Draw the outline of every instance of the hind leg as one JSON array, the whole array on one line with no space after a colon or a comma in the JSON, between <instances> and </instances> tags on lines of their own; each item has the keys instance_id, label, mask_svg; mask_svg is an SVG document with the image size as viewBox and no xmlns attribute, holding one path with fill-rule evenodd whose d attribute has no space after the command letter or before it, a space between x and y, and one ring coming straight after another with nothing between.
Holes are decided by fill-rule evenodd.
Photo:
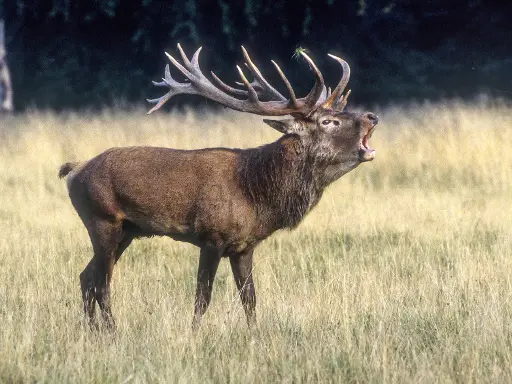
<instances>
[{"instance_id":1,"label":"hind leg","mask_svg":"<svg viewBox=\"0 0 512 384\"><path fill-rule=\"evenodd\" d=\"M93 246L94 256L80 276L82 292L82 296L84 304L84 311L91 321L95 322L95 316L94 299L98 303L102 317L108 328L114 328L115 324L112 316L110 286L114 265L118 257L118 247L122 239L122 223L100 218L91 218L87 225L88 232ZM128 245L124 245L120 250L122 252Z\"/></svg>"},{"instance_id":2,"label":"hind leg","mask_svg":"<svg viewBox=\"0 0 512 384\"><path fill-rule=\"evenodd\" d=\"M82 294L83 306L84 313L88 317L90 325L92 326L96 325L95 312L95 304L96 304L94 291L95 269L95 261L94 256L80 275L80 281Z\"/></svg>"}]
</instances>

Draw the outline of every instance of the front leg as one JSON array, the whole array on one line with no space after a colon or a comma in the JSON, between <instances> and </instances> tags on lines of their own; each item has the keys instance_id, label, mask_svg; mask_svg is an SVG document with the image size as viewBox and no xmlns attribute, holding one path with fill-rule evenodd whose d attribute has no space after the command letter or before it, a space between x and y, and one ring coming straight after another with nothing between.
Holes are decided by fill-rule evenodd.
<instances>
[{"instance_id":1,"label":"front leg","mask_svg":"<svg viewBox=\"0 0 512 384\"><path fill-rule=\"evenodd\" d=\"M200 324L201 318L206 311L210 302L214 279L221 258L222 252L215 248L207 247L202 247L200 253L200 258L197 279L197 285L194 316L192 325L193 331L197 331Z\"/></svg>"},{"instance_id":2,"label":"front leg","mask_svg":"<svg viewBox=\"0 0 512 384\"><path fill-rule=\"evenodd\" d=\"M250 327L256 324L256 319L255 309L256 305L256 298L252 272L253 248L240 254L236 255L230 257L230 261L232 270L242 303L244 309L246 314L248 326Z\"/></svg>"}]
</instances>

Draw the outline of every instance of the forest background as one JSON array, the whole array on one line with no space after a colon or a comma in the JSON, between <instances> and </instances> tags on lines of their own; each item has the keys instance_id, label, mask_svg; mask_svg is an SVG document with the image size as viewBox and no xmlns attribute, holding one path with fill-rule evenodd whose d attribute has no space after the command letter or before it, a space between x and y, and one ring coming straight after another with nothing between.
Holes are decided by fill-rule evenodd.
<instances>
[{"instance_id":1,"label":"forest background","mask_svg":"<svg viewBox=\"0 0 512 384\"><path fill-rule=\"evenodd\" d=\"M205 72L212 70L229 84L238 81L235 66L242 61L240 44L247 48L256 63L272 83L282 86L269 59L277 60L300 95L305 95L314 79L304 80L305 64L294 62L291 58L296 48L306 48L321 69L329 84L335 84L339 76L339 66L327 57L327 53L338 54L350 63L352 70L351 86L355 103L384 105L397 102L449 99L455 97L470 99L483 94L496 98L512 99L512 30L509 23L512 13L512 3L497 5L493 2L481 0L427 1L355 0L250 0L236 1L214 0L132 1L110 0L103 1L65 0L0 1L5 24L7 59L11 71L15 108L39 107L58 109L131 105L160 95L149 80L160 80L166 61L164 51L176 54L176 43L181 43L188 55L202 45L201 65ZM208 104L204 99L181 97L175 102Z\"/></svg>"}]
</instances>

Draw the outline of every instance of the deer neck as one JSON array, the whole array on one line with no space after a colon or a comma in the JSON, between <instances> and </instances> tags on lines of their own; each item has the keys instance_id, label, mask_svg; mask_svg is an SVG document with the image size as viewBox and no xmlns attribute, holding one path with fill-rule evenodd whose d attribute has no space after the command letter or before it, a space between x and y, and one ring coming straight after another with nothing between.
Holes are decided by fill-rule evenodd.
<instances>
[{"instance_id":1,"label":"deer neck","mask_svg":"<svg viewBox=\"0 0 512 384\"><path fill-rule=\"evenodd\" d=\"M285 135L276 142L259 147L241 151L238 167L238 172L243 192L255 205L259 218L267 226L273 230L284 228L292 228L298 225L303 218L318 202L323 192L324 186L316 180L314 171L315 163L311 158L308 147L300 139L298 135Z\"/></svg>"}]
</instances>

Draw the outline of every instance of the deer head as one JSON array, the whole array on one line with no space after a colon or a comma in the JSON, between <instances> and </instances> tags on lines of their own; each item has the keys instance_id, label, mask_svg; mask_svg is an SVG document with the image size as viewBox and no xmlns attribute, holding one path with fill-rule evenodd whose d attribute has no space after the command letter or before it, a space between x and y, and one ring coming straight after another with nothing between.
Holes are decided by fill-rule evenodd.
<instances>
[{"instance_id":1,"label":"deer head","mask_svg":"<svg viewBox=\"0 0 512 384\"><path fill-rule=\"evenodd\" d=\"M186 83L176 82L170 75L169 64L165 69L165 75L161 82L154 82L155 85L170 88L169 92L162 97L148 101L156 104L147 114L158 109L173 96L180 94L200 95L235 110L266 116L279 116L292 115L293 119L279 120L262 120L280 133L298 135L303 144L315 158L318 164L324 164L325 183L328 184L363 162L374 160L375 152L368 144L379 118L371 112L357 113L343 111L351 91L344 93L350 77L350 67L342 58L328 54L343 67L343 75L333 92L325 87L323 76L313 61L304 51L299 52L314 72L316 82L310 92L304 98L297 98L289 81L276 62L272 62L288 90L288 99L268 83L251 59L243 46L242 49L245 65L255 78L250 83L241 68L236 66L245 89L234 88L226 84L211 72L215 85L202 74L198 61L201 48L196 51L190 61L178 43L178 49L182 58L183 65L166 53L172 63L190 81ZM260 101L263 97L268 101Z\"/></svg>"}]
</instances>

